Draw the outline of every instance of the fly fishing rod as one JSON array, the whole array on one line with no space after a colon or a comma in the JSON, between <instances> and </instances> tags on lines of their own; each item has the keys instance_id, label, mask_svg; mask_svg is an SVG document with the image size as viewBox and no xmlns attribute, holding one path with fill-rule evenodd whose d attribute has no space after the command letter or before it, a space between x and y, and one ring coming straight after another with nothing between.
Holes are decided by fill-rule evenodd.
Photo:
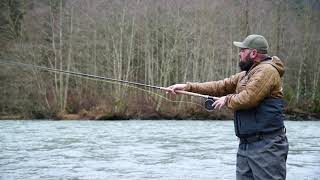
<instances>
[{"instance_id":1,"label":"fly fishing rod","mask_svg":"<svg viewBox=\"0 0 320 180\"><path fill-rule=\"evenodd\" d=\"M165 87L163 87L152 85L136 82L111 78L95 75L77 72L70 71L52 68L41 66L12 61L5 60L1 60L0 63L2 64L15 65L27 68L34 68L42 70L47 71L58 73L68 74L70 75L90 78L107 81L115 82L133 85L137 86L150 88L162 90L167 92L169 89ZM213 110L213 105L212 107L213 102L218 98L212 96L195 93L181 90L175 90L176 94L180 94L192 96L204 98L204 104L205 108L208 112Z\"/></svg>"}]
</instances>

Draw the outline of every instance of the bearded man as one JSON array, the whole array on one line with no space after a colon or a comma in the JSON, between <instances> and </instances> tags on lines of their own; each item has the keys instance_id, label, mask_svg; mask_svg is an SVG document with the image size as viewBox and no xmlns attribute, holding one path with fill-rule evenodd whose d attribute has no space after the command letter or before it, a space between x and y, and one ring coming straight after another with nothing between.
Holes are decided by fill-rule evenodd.
<instances>
[{"instance_id":1,"label":"bearded man","mask_svg":"<svg viewBox=\"0 0 320 180\"><path fill-rule=\"evenodd\" d=\"M240 57L239 66L242 71L224 80L199 83L194 83L176 84L169 87L167 91L175 95L177 90L182 90L219 97L213 104L215 109L219 109L225 106L234 111L234 121L235 133L239 140L239 145L237 154L236 173L237 180L250 179L269 179L282 180L286 178L286 163L288 152L288 142L285 133L283 110L283 97L281 77L284 75L284 66L281 60L277 56L268 56L268 42L263 36L254 34L248 36L241 42L233 42L234 45L240 48L239 57Z\"/></svg>"}]
</instances>

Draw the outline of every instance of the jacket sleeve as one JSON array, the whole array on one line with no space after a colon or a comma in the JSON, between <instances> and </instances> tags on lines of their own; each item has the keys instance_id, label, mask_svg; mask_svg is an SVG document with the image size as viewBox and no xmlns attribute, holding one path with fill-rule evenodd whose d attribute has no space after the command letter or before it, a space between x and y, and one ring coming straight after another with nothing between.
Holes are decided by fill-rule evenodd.
<instances>
[{"instance_id":1,"label":"jacket sleeve","mask_svg":"<svg viewBox=\"0 0 320 180\"><path fill-rule=\"evenodd\" d=\"M213 96L223 96L232 93L234 93L239 79L242 74L243 76L243 71L242 73L238 73L230 77L223 80L218 81L214 81L201 83L192 83L188 82L186 87L185 90L188 91L197 93L202 94Z\"/></svg>"},{"instance_id":2,"label":"jacket sleeve","mask_svg":"<svg viewBox=\"0 0 320 180\"><path fill-rule=\"evenodd\" d=\"M226 106L231 109L233 110L246 109L251 108L256 106L264 99L268 96L269 96L275 84L279 79L280 78L278 73L276 69L270 66L270 68L260 68L258 69L252 74L247 83L244 90L243 90L237 94L233 94L227 95L226 100Z\"/></svg>"}]
</instances>

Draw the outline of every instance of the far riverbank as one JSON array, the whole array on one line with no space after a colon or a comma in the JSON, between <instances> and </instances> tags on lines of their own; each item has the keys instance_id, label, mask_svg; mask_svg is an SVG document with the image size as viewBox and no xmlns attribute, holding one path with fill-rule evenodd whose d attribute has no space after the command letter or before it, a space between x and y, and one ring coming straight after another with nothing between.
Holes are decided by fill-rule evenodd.
<instances>
[{"instance_id":1,"label":"far riverbank","mask_svg":"<svg viewBox=\"0 0 320 180\"><path fill-rule=\"evenodd\" d=\"M127 120L136 119L147 120L151 119L156 120L168 120L172 119L179 120L220 120L233 119L233 113L230 111L219 111L209 112L197 111L185 113L179 113L159 112L155 112L125 113L111 113L92 111L87 111L83 110L78 113L60 113L51 115L41 114L33 114L29 115L21 114L16 114L0 115L0 120L15 120L34 119L39 120L43 119L62 120ZM320 121L320 113L313 113L307 112L297 109L291 109L285 111L285 119L292 121Z\"/></svg>"}]
</instances>

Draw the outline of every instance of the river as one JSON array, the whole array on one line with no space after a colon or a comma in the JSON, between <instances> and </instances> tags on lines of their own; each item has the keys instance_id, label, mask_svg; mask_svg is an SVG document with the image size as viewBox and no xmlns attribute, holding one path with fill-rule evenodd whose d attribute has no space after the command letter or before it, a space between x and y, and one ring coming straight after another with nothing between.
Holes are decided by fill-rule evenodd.
<instances>
[{"instance_id":1,"label":"river","mask_svg":"<svg viewBox=\"0 0 320 180\"><path fill-rule=\"evenodd\" d=\"M208 121L160 120L100 121L71 121L31 120L11 121L2 120L0 124L0 180L37 179L45 180L68 179L94 179L109 180L116 179L131 180L152 179L175 180L193 180L222 179L231 180L235 179L235 164L238 139L234 136L233 121ZM287 180L320 180L320 122L310 121L285 121L289 143L289 154L287 164Z\"/></svg>"}]
</instances>

